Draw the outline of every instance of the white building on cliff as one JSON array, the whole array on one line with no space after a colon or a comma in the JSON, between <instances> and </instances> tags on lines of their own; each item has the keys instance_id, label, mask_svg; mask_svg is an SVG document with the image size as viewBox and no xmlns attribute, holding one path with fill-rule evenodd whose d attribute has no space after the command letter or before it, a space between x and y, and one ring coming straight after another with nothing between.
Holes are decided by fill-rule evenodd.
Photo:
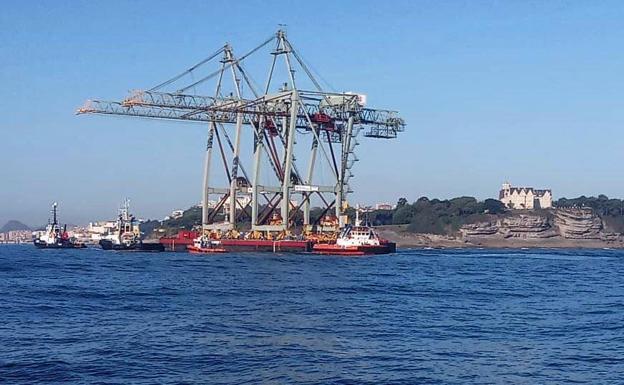
<instances>
[{"instance_id":1,"label":"white building on cliff","mask_svg":"<svg viewBox=\"0 0 624 385\"><path fill-rule=\"evenodd\" d=\"M552 207L552 193L550 189L543 189L539 190L531 187L513 187L510 183L506 182L503 184L499 194L499 200L508 207L512 209L525 209L548 208Z\"/></svg>"}]
</instances>

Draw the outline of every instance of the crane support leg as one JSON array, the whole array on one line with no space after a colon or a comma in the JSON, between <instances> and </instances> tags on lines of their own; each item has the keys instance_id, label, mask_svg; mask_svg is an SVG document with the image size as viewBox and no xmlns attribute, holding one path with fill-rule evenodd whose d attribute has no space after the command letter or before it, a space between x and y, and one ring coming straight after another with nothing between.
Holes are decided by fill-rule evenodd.
<instances>
[{"instance_id":1,"label":"crane support leg","mask_svg":"<svg viewBox=\"0 0 624 385\"><path fill-rule=\"evenodd\" d=\"M335 212L336 216L339 220L339 227L341 228L345 226L346 222L342 215L343 214L345 199L345 191L344 191L346 167L349 149L344 147L349 145L349 144L354 122L353 116L350 116L347 122L346 132L344 134L342 142L343 148L341 160L341 163L337 180L338 180L336 192L336 201Z\"/></svg>"},{"instance_id":2,"label":"crane support leg","mask_svg":"<svg viewBox=\"0 0 624 385\"><path fill-rule=\"evenodd\" d=\"M288 227L288 222L290 205L291 199L290 200L291 180L291 174L293 163L293 156L295 141L297 117L298 117L299 103L297 92L293 92L291 99L291 112L287 140L287 146L285 156L284 176L282 182L282 192L281 213L284 229L285 231Z\"/></svg>"},{"instance_id":3,"label":"crane support leg","mask_svg":"<svg viewBox=\"0 0 624 385\"><path fill-rule=\"evenodd\" d=\"M259 180L260 163L261 159L261 152L263 145L263 139L260 134L259 130L256 129L254 133L254 162L253 169L252 192L252 201L251 199L252 213L251 223L252 229L259 225L258 220L258 212L259 206L258 202L259 198L259 190L258 186ZM262 126L264 120L262 116L260 118L260 126Z\"/></svg>"},{"instance_id":4,"label":"crane support leg","mask_svg":"<svg viewBox=\"0 0 624 385\"><path fill-rule=\"evenodd\" d=\"M235 138L231 177L230 190L230 212L229 221L232 228L234 228L236 224L237 191L237 183L238 167L240 148L240 140L243 115L239 113L237 116L235 132Z\"/></svg>"},{"instance_id":5,"label":"crane support leg","mask_svg":"<svg viewBox=\"0 0 624 385\"><path fill-rule=\"evenodd\" d=\"M214 134L216 126L215 122L210 122L210 127L208 135L204 164L203 186L202 199L202 225L207 225L209 221L209 192L210 180L209 178L210 172L212 151Z\"/></svg>"},{"instance_id":6,"label":"crane support leg","mask_svg":"<svg viewBox=\"0 0 624 385\"><path fill-rule=\"evenodd\" d=\"M318 147L318 141L313 137L310 159L308 167L308 173L306 183L311 186L313 175L314 169ZM303 207L304 219L304 226L310 225L310 208L311 204L310 200L311 194L310 192L306 194L305 202Z\"/></svg>"}]
</instances>

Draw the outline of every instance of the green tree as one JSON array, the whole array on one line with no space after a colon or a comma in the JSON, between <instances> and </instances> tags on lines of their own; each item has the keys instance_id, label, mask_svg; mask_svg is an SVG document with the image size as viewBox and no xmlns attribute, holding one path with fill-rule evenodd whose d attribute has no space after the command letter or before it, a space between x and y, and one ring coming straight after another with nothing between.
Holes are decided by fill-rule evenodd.
<instances>
[{"instance_id":1,"label":"green tree","mask_svg":"<svg viewBox=\"0 0 624 385\"><path fill-rule=\"evenodd\" d=\"M409 224L414 216L415 211L413 205L406 205L396 209L393 215L392 220L392 224Z\"/></svg>"},{"instance_id":2,"label":"green tree","mask_svg":"<svg viewBox=\"0 0 624 385\"><path fill-rule=\"evenodd\" d=\"M483 203L483 212L486 212L490 214L500 214L506 211L506 207L505 206L501 201L494 199L486 199Z\"/></svg>"}]
</instances>

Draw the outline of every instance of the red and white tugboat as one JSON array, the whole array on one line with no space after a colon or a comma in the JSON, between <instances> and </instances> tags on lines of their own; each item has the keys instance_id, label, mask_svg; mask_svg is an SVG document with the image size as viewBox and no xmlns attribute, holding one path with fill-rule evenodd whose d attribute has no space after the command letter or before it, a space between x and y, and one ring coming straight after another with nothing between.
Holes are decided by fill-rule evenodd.
<instances>
[{"instance_id":1,"label":"red and white tugboat","mask_svg":"<svg viewBox=\"0 0 624 385\"><path fill-rule=\"evenodd\" d=\"M49 221L47 226L45 232L33 240L34 245L38 248L42 249L55 248L86 248L86 245L77 241L74 237L70 237L67 231L67 225L61 226L57 218L57 203L55 202L52 209L53 217L52 223Z\"/></svg>"},{"instance_id":2,"label":"red and white tugboat","mask_svg":"<svg viewBox=\"0 0 624 385\"><path fill-rule=\"evenodd\" d=\"M226 249L222 247L221 242L218 240L211 239L203 235L193 240L193 245L188 245L187 250L192 253L222 253L226 252Z\"/></svg>"},{"instance_id":3,"label":"red and white tugboat","mask_svg":"<svg viewBox=\"0 0 624 385\"><path fill-rule=\"evenodd\" d=\"M387 240L380 238L376 231L372 228L368 226L362 226L359 219L358 210L356 210L356 217L355 226L346 225L341 232L335 243L328 244L324 243L318 243L313 246L313 252L318 254L356 256L378 254L387 254L396 252L396 244Z\"/></svg>"},{"instance_id":4,"label":"red and white tugboat","mask_svg":"<svg viewBox=\"0 0 624 385\"><path fill-rule=\"evenodd\" d=\"M342 231L336 242L332 244L318 243L313 246L313 252L318 254L333 255L347 255L354 256L378 254L387 254L396 252L396 244L388 241L379 237L377 233L371 228L367 226L355 226L347 225Z\"/></svg>"}]
</instances>

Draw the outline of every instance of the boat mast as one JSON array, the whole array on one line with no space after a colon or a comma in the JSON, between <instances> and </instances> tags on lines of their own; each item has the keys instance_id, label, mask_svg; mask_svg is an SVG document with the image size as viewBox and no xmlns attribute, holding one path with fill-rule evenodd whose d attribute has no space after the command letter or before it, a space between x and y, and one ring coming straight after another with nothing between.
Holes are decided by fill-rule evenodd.
<instances>
[{"instance_id":1,"label":"boat mast","mask_svg":"<svg viewBox=\"0 0 624 385\"><path fill-rule=\"evenodd\" d=\"M57 219L57 202L54 202L53 205L53 225L57 225L58 224Z\"/></svg>"}]
</instances>

